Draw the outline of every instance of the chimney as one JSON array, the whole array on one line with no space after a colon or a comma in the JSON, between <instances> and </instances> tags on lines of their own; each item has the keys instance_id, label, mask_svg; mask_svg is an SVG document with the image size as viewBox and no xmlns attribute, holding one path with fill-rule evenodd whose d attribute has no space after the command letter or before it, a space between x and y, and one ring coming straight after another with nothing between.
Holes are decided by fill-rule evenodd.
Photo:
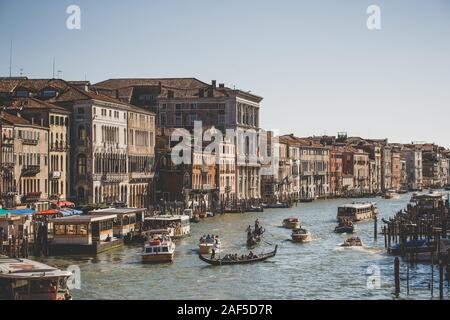
<instances>
[{"instance_id":1,"label":"chimney","mask_svg":"<svg viewBox=\"0 0 450 320\"><path fill-rule=\"evenodd\" d=\"M205 89L201 88L199 90L199 97L204 97L204 90Z\"/></svg>"},{"instance_id":2,"label":"chimney","mask_svg":"<svg viewBox=\"0 0 450 320\"><path fill-rule=\"evenodd\" d=\"M174 93L173 90L168 90L168 98L173 98L174 97Z\"/></svg>"},{"instance_id":3,"label":"chimney","mask_svg":"<svg viewBox=\"0 0 450 320\"><path fill-rule=\"evenodd\" d=\"M118 99L119 99L119 91L117 88L115 91L115 98Z\"/></svg>"},{"instance_id":4,"label":"chimney","mask_svg":"<svg viewBox=\"0 0 450 320\"><path fill-rule=\"evenodd\" d=\"M162 84L160 80L158 83L158 87L159 91L157 92L161 93L162 91Z\"/></svg>"},{"instance_id":5,"label":"chimney","mask_svg":"<svg viewBox=\"0 0 450 320\"><path fill-rule=\"evenodd\" d=\"M224 83L219 83L219 88L224 88L224 86L225 88Z\"/></svg>"},{"instance_id":6,"label":"chimney","mask_svg":"<svg viewBox=\"0 0 450 320\"><path fill-rule=\"evenodd\" d=\"M212 80L212 86L215 90L216 86L216 80Z\"/></svg>"}]
</instances>

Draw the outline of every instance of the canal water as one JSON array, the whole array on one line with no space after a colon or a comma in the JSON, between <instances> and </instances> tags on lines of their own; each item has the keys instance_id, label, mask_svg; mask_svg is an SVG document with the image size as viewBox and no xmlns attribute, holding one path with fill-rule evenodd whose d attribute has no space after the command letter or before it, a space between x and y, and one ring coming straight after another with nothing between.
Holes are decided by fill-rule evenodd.
<instances>
[{"instance_id":1,"label":"canal water","mask_svg":"<svg viewBox=\"0 0 450 320\"><path fill-rule=\"evenodd\" d=\"M73 291L74 299L345 299L394 299L393 257L384 252L384 235L378 234L378 241L374 241L373 221L357 224L355 234L361 238L364 244L363 248L343 248L339 246L348 236L333 233L338 205L354 201L347 199L334 199L303 203L288 209L268 209L261 213L229 214L208 218L196 224L191 224L191 236L176 242L175 260L172 264L154 265L141 264L140 256L141 246L128 246L100 254L96 257L54 257L43 259L46 263L63 268L73 265L79 266L81 273L81 289ZM253 224L257 217L266 230L265 241L279 245L278 253L274 258L258 264L227 266L211 266L201 261L197 256L198 240L203 234L217 234L221 237L223 250L232 253L246 252L246 227ZM410 295L406 297L406 264L402 264L402 299L430 299L431 266L427 265L417 265L410 268ZM290 231L280 227L283 219L289 217L298 217L313 236L313 242L301 244L290 242ZM396 200L387 200L380 198L365 199L377 203L381 217L387 218L405 207L412 194L405 194ZM264 244L254 252L271 251L271 245ZM435 296L438 295L437 284L438 275L435 271ZM379 231L383 223L380 218L378 225Z\"/></svg>"}]
</instances>

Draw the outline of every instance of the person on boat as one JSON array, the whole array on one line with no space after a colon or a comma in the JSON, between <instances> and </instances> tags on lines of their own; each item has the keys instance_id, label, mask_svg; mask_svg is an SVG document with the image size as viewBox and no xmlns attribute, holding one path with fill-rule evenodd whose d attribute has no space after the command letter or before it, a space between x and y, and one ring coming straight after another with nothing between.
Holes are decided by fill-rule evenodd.
<instances>
[{"instance_id":1,"label":"person on boat","mask_svg":"<svg viewBox=\"0 0 450 320\"><path fill-rule=\"evenodd\" d=\"M211 255L210 259L215 259L215 248L213 247L211 251Z\"/></svg>"},{"instance_id":2,"label":"person on boat","mask_svg":"<svg viewBox=\"0 0 450 320\"><path fill-rule=\"evenodd\" d=\"M260 225L259 227L259 221L257 218L255 221L255 230L259 230Z\"/></svg>"}]
</instances>

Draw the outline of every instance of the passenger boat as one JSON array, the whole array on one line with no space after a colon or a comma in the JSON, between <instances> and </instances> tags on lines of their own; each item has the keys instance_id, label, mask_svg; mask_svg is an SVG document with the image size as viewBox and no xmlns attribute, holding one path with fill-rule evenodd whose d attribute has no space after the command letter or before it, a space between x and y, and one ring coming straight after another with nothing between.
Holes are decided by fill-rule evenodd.
<instances>
[{"instance_id":1,"label":"passenger boat","mask_svg":"<svg viewBox=\"0 0 450 320\"><path fill-rule=\"evenodd\" d=\"M168 234L168 232L164 230L155 230L154 233L149 241L145 243L143 252L141 253L142 261L144 262L157 263L172 262L174 258L175 245Z\"/></svg>"},{"instance_id":2,"label":"passenger boat","mask_svg":"<svg viewBox=\"0 0 450 320\"><path fill-rule=\"evenodd\" d=\"M301 203L309 203L314 201L314 198L300 198L299 201Z\"/></svg>"},{"instance_id":3,"label":"passenger boat","mask_svg":"<svg viewBox=\"0 0 450 320\"><path fill-rule=\"evenodd\" d=\"M375 203L351 203L353 204L348 204L338 207L338 211L337 218L338 222L345 221L350 221L355 222L375 218L378 214L378 210Z\"/></svg>"},{"instance_id":4,"label":"passenger boat","mask_svg":"<svg viewBox=\"0 0 450 320\"><path fill-rule=\"evenodd\" d=\"M284 219L282 224L284 228L291 229L295 229L300 228L300 222L298 218L287 218L285 219Z\"/></svg>"},{"instance_id":5,"label":"passenger boat","mask_svg":"<svg viewBox=\"0 0 450 320\"><path fill-rule=\"evenodd\" d=\"M292 241L297 242L308 242L312 240L311 233L304 228L300 228L302 227L293 230L291 235Z\"/></svg>"},{"instance_id":6,"label":"passenger boat","mask_svg":"<svg viewBox=\"0 0 450 320\"><path fill-rule=\"evenodd\" d=\"M0 256L0 300L72 300L71 295L67 285L67 280L73 275L72 272L61 270L32 260L24 259L11 258L4 256Z\"/></svg>"},{"instance_id":7,"label":"passenger boat","mask_svg":"<svg viewBox=\"0 0 450 320\"><path fill-rule=\"evenodd\" d=\"M263 261L275 256L277 252L277 246L276 244L274 251L268 253L256 255L253 255L251 258L249 254L243 258L239 258L239 257L235 260L224 258L207 258L205 257L201 254L199 254L199 258L203 261L209 264L218 266L223 265L230 265L247 264L259 262Z\"/></svg>"},{"instance_id":8,"label":"passenger boat","mask_svg":"<svg viewBox=\"0 0 450 320\"><path fill-rule=\"evenodd\" d=\"M340 246L345 247L350 247L359 246L363 246L363 244L360 238L358 237L352 237L347 239L346 239L342 245Z\"/></svg>"},{"instance_id":9,"label":"passenger boat","mask_svg":"<svg viewBox=\"0 0 450 320\"><path fill-rule=\"evenodd\" d=\"M174 239L185 237L190 235L190 219L188 215L159 215L145 218L144 222L145 230L156 230L165 229L169 232L169 236Z\"/></svg>"},{"instance_id":10,"label":"passenger boat","mask_svg":"<svg viewBox=\"0 0 450 320\"><path fill-rule=\"evenodd\" d=\"M394 190L389 190L384 194L384 198L387 199L399 199L400 197L400 195Z\"/></svg>"},{"instance_id":11,"label":"passenger boat","mask_svg":"<svg viewBox=\"0 0 450 320\"><path fill-rule=\"evenodd\" d=\"M209 238L201 239L199 243L199 252L202 254L210 254L212 253L212 249L214 248L216 252L220 249L221 244L220 240L218 236L213 237Z\"/></svg>"}]
</instances>

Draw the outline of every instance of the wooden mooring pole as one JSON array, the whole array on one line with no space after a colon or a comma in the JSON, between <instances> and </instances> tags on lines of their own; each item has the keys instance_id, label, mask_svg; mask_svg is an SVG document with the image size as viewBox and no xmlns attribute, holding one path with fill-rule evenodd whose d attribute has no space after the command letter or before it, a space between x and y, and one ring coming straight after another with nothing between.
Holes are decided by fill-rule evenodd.
<instances>
[{"instance_id":1,"label":"wooden mooring pole","mask_svg":"<svg viewBox=\"0 0 450 320\"><path fill-rule=\"evenodd\" d=\"M400 293L400 261L398 257L395 257L394 264L395 283L395 293L396 297L398 297Z\"/></svg>"},{"instance_id":2,"label":"wooden mooring pole","mask_svg":"<svg viewBox=\"0 0 450 320\"><path fill-rule=\"evenodd\" d=\"M375 216L374 219L374 239L376 242L377 238L377 216Z\"/></svg>"}]
</instances>

